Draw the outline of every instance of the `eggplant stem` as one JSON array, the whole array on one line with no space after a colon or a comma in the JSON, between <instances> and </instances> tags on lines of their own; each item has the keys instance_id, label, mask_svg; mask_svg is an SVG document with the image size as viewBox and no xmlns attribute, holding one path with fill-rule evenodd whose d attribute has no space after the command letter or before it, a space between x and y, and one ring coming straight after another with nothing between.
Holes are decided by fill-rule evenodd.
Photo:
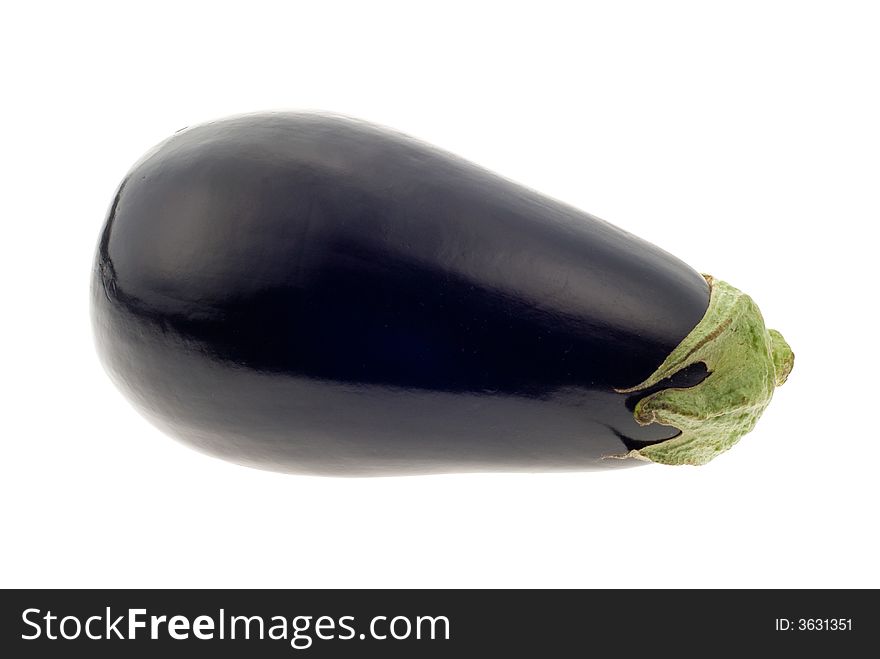
<instances>
[{"instance_id":1,"label":"eggplant stem","mask_svg":"<svg viewBox=\"0 0 880 659\"><path fill-rule=\"evenodd\" d=\"M697 385L687 388L669 388L646 396L634 408L634 417L640 425L658 423L678 428L682 433L674 438L629 452L626 457L636 457L667 465L703 465L737 443L741 437L751 431L771 400L775 387L784 384L793 367L794 354L780 333L766 328L759 308L749 296L727 283L704 274L710 289L710 300L705 316L650 377L632 388L617 390L621 393L632 393L648 389L682 369L699 362L706 364L709 375Z\"/></svg>"}]
</instances>

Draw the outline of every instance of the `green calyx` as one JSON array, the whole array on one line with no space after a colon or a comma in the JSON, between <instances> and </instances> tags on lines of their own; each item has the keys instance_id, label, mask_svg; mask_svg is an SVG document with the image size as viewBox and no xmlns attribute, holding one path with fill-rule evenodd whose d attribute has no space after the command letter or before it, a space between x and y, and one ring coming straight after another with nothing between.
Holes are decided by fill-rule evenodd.
<instances>
[{"instance_id":1,"label":"green calyx","mask_svg":"<svg viewBox=\"0 0 880 659\"><path fill-rule=\"evenodd\" d=\"M632 388L618 390L622 393L634 393L650 388L684 368L700 362L705 364L710 374L694 387L665 389L644 397L635 407L634 416L639 425L658 423L678 428L682 433L671 439L630 452L627 456L670 465L703 465L733 446L742 436L751 431L771 399L775 388L785 382L793 366L794 354L779 332L767 329L757 306L750 297L727 283L704 274L710 289L710 301L704 317L649 378Z\"/></svg>"}]
</instances>

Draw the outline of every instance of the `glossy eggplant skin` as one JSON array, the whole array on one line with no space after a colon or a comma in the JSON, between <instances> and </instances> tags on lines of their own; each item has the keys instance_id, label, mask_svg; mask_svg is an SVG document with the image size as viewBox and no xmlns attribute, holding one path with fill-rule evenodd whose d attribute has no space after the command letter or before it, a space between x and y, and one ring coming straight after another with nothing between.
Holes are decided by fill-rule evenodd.
<instances>
[{"instance_id":1,"label":"glossy eggplant skin","mask_svg":"<svg viewBox=\"0 0 880 659\"><path fill-rule=\"evenodd\" d=\"M638 463L604 458L678 434L674 427L637 425L632 416L633 398L614 392L645 380L700 320L708 306L709 290L702 276L668 253L605 222L404 135L350 118L316 113L269 113L233 117L180 131L141 158L119 186L100 237L92 280L92 317L98 351L108 373L141 412L167 433L210 454L250 466L294 473L369 475L504 470L586 470ZM695 384L704 374L689 373L676 384Z\"/></svg>"}]
</instances>

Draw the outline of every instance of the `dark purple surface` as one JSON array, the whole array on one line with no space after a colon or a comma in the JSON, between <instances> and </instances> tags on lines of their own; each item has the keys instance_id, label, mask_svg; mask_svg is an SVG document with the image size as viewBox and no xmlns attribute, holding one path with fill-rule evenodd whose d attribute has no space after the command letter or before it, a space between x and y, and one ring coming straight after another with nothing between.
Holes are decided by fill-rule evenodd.
<instances>
[{"instance_id":1,"label":"dark purple surface","mask_svg":"<svg viewBox=\"0 0 880 659\"><path fill-rule=\"evenodd\" d=\"M121 183L102 232L93 276L93 321L101 360L117 384L146 416L172 435L211 454L261 468L295 472L360 475L485 470L564 470L619 466L625 463L600 458L677 434L664 426L638 427L617 388L633 386L649 375L700 320L708 304L708 288L700 275L670 254L609 224L404 135L352 119L320 114L264 114L236 117L180 131L146 155ZM694 383L703 375L691 371L678 384Z\"/></svg>"}]
</instances>

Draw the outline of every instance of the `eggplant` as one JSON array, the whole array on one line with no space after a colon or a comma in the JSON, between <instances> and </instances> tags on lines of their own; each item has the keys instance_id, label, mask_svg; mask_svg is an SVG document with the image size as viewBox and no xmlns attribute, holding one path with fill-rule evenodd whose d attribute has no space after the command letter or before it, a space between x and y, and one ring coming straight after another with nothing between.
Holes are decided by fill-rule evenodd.
<instances>
[{"instance_id":1,"label":"eggplant","mask_svg":"<svg viewBox=\"0 0 880 659\"><path fill-rule=\"evenodd\" d=\"M229 118L178 131L139 160L119 184L100 235L92 276L91 311L98 354L113 381L148 419L168 434L208 454L253 467L295 473L335 475L378 475L479 471L594 470L655 462L702 465L748 432L792 367L793 355L779 333L767 330L753 301L733 287L698 272L665 251L603 221L405 135L355 119L322 113L261 113Z\"/></svg>"}]
</instances>

